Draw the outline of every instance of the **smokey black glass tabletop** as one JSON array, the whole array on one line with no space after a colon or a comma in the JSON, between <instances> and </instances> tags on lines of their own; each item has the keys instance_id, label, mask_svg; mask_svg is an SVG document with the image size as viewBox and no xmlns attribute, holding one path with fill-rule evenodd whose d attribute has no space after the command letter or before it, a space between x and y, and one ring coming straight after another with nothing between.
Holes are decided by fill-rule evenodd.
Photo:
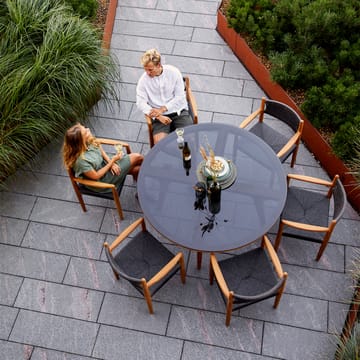
<instances>
[{"instance_id":1,"label":"smokey black glass tabletop","mask_svg":"<svg viewBox=\"0 0 360 360\"><path fill-rule=\"evenodd\" d=\"M285 203L286 195L286 175L278 158L271 148L257 136L243 129L229 125L205 123L186 127L184 137L191 149L191 166L188 177L183 166L182 154L177 145L176 134L172 133L155 145L146 156L140 171L137 185L140 204L146 219L157 231L171 241L190 249L200 251L225 251L235 249L250 244L268 231L280 215ZM194 185L199 181L199 164L204 160L199 151L201 145L205 147L208 142L213 149L216 156L220 156L229 161L236 170L236 177L232 185L221 191L221 211L214 216L208 209L208 203L206 198L204 210L194 209L195 195Z\"/></svg>"}]
</instances>

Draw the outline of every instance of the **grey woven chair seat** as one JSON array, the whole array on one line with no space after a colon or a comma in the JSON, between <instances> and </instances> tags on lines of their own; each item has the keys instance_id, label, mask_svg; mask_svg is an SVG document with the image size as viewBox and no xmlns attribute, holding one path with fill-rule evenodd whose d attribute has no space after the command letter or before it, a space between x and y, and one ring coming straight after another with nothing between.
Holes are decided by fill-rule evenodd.
<instances>
[{"instance_id":1,"label":"grey woven chair seat","mask_svg":"<svg viewBox=\"0 0 360 360\"><path fill-rule=\"evenodd\" d=\"M104 243L105 251L108 261L115 275L116 279L123 278L130 282L144 297L147 303L149 312L153 314L152 296L171 278L180 270L181 282L185 283L186 274L183 254L180 252L175 255L162 244L151 234L147 231L144 218L140 218L127 227L110 245L106 242ZM129 237L131 233L135 233L134 237ZM140 231L134 232L140 228Z\"/></svg>"}]
</instances>

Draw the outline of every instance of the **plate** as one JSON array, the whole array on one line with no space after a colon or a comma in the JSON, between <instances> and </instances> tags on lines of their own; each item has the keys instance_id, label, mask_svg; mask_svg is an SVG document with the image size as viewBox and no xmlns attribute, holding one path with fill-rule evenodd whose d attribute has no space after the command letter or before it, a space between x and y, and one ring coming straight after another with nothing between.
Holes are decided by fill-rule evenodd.
<instances>
[{"instance_id":1,"label":"plate","mask_svg":"<svg viewBox=\"0 0 360 360\"><path fill-rule=\"evenodd\" d=\"M230 170L228 161L222 157L216 156L215 155L215 160L220 161L223 166L221 171L217 173L217 177L220 178L227 174L228 174L229 170ZM207 175L213 175L213 173L210 168L210 160L208 160L205 165L204 169Z\"/></svg>"}]
</instances>

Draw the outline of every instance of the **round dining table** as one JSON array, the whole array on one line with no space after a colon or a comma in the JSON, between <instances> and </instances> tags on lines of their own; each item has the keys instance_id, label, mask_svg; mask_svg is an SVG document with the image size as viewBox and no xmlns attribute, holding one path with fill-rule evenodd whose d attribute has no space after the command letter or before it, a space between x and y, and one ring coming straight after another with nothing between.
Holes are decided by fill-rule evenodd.
<instances>
[{"instance_id":1,"label":"round dining table","mask_svg":"<svg viewBox=\"0 0 360 360\"><path fill-rule=\"evenodd\" d=\"M286 176L281 163L272 149L260 138L244 129L222 123L203 123L185 127L184 138L191 150L191 169L187 172L183 166L182 152L178 147L175 132L171 133L150 149L142 164L138 179L138 198L145 218L155 230L169 240L181 246L198 252L198 267L201 267L201 252L215 252L232 250L251 244L267 232L279 218L285 203L287 191ZM216 155L226 160L232 170L230 181L224 182L221 192L220 211L216 214L210 213L207 197L204 202L204 210L194 206L196 200L194 187L199 182L206 184L207 179L204 174L203 167L204 159L200 151L201 146L208 152L210 146Z\"/></svg>"}]
</instances>

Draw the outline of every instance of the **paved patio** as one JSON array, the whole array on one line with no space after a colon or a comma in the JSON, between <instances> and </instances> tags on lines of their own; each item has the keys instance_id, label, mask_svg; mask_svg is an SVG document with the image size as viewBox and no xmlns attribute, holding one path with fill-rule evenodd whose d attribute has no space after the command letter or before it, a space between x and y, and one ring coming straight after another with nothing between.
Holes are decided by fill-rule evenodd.
<instances>
[{"instance_id":1,"label":"paved patio","mask_svg":"<svg viewBox=\"0 0 360 360\"><path fill-rule=\"evenodd\" d=\"M142 214L134 195L137 188L128 179L121 198L126 218L120 222L113 202L86 197L89 212L82 212L61 162L61 138L48 146L33 162L17 172L7 183L8 190L0 192L0 358L6 360L42 360L137 359L142 360L273 359L306 360L333 359L336 339L333 334L341 331L351 294L351 282L348 274L355 249L360 248L359 233L360 218L349 204L320 262L314 260L319 245L287 239L283 239L279 254L289 278L285 292L277 310L272 309L272 299L248 307L234 314L230 327L225 327L224 305L216 287L208 284L206 255L200 272L195 267L196 255L185 250L187 262L187 281L184 287L176 276L154 298L155 315L149 316L144 299L124 281L116 281L106 260L102 245L104 241L111 242L120 231ZM189 78L198 104L200 122L219 122L237 125L257 107L264 93L216 32L216 13L219 1L183 0L119 0L111 48L121 64L122 80L118 87L121 100L120 106L110 110L101 105L90 119L91 128L100 137L110 137L128 141L133 150L146 154L149 150L146 124L134 104L136 82L142 71L139 60L143 51L156 46L164 56L165 62L176 65ZM293 172L329 178L303 145ZM289 165L284 163L284 171L289 172Z\"/></svg>"}]
</instances>

